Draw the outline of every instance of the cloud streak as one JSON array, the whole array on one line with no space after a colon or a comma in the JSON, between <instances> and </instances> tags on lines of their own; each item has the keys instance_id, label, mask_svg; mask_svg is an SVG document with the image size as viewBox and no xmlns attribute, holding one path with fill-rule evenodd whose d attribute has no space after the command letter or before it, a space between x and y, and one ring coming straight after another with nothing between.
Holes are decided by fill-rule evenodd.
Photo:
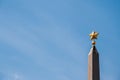
<instances>
[{"instance_id":1,"label":"cloud streak","mask_svg":"<svg viewBox=\"0 0 120 80\"><path fill-rule=\"evenodd\" d=\"M54 28L50 31L49 32L51 33L43 33L41 32L46 32L46 29L43 30L39 29L34 29L32 33L32 31L29 31L19 27L20 28L13 28L9 29L1 28L1 32L2 34L0 35L1 39L2 40L8 44L15 48L26 55L31 57L36 63L37 65L41 66L50 71L54 73L59 72L62 74L65 72L66 72L67 66L72 67L73 61L75 62L79 62L74 58L77 58L77 55L79 55L79 53L75 51L80 49L78 47L78 46L74 40L75 39L71 40L72 38L69 33L64 33L67 31L64 31L61 33L61 30L65 30L63 29L59 29L60 31L54 30ZM56 47L57 47L58 51L59 49L63 51L62 53L55 51L57 53L51 54L54 51L50 52L52 51L49 52L49 48L43 46L47 44L42 44L43 42L41 41L46 41L43 43L47 43L52 44L49 46ZM63 60L59 58L57 55L63 54L60 56L63 57ZM67 60L63 56L67 57L69 61L70 59L70 62L64 60ZM70 63L72 58L73 58L72 64ZM34 32L38 33L38 35L37 36ZM64 67L63 69L61 65L65 66ZM71 71L74 72L74 69ZM47 67L48 65L49 67L49 68ZM50 29L49 27L48 30ZM57 34L59 35L54 35ZM66 56L71 56L69 57ZM58 58L57 60L57 56L58 57ZM48 40L49 38L49 42ZM63 71L60 71L61 70Z\"/></svg>"}]
</instances>

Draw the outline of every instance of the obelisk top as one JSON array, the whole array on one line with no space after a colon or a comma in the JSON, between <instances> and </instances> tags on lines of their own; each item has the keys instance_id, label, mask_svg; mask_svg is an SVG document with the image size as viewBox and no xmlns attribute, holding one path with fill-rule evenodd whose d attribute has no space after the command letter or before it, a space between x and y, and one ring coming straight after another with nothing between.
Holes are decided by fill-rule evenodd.
<instances>
[{"instance_id":1,"label":"obelisk top","mask_svg":"<svg viewBox=\"0 0 120 80\"><path fill-rule=\"evenodd\" d=\"M92 42L92 45L95 45L96 43L95 38L96 40L99 34L100 33L94 31L90 34L89 35Z\"/></svg>"},{"instance_id":2,"label":"obelisk top","mask_svg":"<svg viewBox=\"0 0 120 80\"><path fill-rule=\"evenodd\" d=\"M88 55L88 80L100 80L100 75L99 62L99 54L96 48L95 44L96 44L95 40L97 39L98 35L98 33L93 31L90 35L90 38L92 42L92 47Z\"/></svg>"}]
</instances>

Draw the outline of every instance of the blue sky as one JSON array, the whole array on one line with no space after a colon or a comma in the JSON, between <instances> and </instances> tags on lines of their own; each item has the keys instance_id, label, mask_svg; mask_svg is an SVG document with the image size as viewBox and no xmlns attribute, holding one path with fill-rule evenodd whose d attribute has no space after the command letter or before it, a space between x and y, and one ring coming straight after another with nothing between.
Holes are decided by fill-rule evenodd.
<instances>
[{"instance_id":1,"label":"blue sky","mask_svg":"<svg viewBox=\"0 0 120 80\"><path fill-rule=\"evenodd\" d=\"M119 17L120 11L120 0L99 0L101 1L95 0L88 1L82 0L0 0L0 65L0 80L87 80L87 74L88 54L91 47L91 42L88 35L92 31L94 30L100 33L96 46L99 52L100 56L100 62L101 80L119 80L120 68L119 70L120 65L119 50L120 44L119 39L120 41L119 33L120 35L120 15Z\"/></svg>"}]
</instances>

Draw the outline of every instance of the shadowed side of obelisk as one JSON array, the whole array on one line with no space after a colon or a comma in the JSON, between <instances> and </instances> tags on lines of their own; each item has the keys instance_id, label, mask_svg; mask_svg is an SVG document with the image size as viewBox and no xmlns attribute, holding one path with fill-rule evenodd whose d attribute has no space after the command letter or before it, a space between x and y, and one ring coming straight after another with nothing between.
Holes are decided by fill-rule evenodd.
<instances>
[{"instance_id":1,"label":"shadowed side of obelisk","mask_svg":"<svg viewBox=\"0 0 120 80\"><path fill-rule=\"evenodd\" d=\"M93 45L89 53L88 58L88 80L100 80L100 76L99 67L99 55L95 46L96 45Z\"/></svg>"}]
</instances>

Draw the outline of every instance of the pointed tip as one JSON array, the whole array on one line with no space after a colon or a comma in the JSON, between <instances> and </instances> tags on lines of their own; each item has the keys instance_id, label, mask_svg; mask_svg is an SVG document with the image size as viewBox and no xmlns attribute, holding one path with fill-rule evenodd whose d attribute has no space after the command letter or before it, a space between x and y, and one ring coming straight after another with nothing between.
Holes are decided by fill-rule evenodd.
<instances>
[{"instance_id":1,"label":"pointed tip","mask_svg":"<svg viewBox=\"0 0 120 80\"><path fill-rule=\"evenodd\" d=\"M94 45L91 46L93 47L91 48L96 49L96 46Z\"/></svg>"},{"instance_id":2,"label":"pointed tip","mask_svg":"<svg viewBox=\"0 0 120 80\"><path fill-rule=\"evenodd\" d=\"M92 45L92 46L88 55L96 53L97 55L98 53L98 52L95 45Z\"/></svg>"}]
</instances>

